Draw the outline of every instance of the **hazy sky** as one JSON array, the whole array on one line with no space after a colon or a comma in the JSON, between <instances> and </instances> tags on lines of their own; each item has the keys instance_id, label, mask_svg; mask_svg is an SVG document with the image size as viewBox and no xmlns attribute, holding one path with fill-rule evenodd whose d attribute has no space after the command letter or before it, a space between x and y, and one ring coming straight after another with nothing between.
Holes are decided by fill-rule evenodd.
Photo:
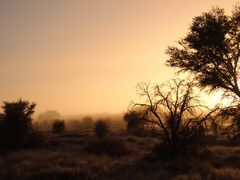
<instances>
[{"instance_id":1,"label":"hazy sky","mask_svg":"<svg viewBox=\"0 0 240 180\"><path fill-rule=\"evenodd\" d=\"M174 74L174 70L164 66L167 57L164 53L168 45L174 45L178 39L185 36L193 17L199 15L217 5L224 8L229 14L233 6L237 1L231 0L103 0L0 0L0 76L0 100L15 100L19 98L37 102L37 113L52 109L57 110L63 115L108 112L116 113L126 111L130 100L136 99L135 87L138 81L149 81L155 83L160 83L170 79Z\"/></svg>"}]
</instances>

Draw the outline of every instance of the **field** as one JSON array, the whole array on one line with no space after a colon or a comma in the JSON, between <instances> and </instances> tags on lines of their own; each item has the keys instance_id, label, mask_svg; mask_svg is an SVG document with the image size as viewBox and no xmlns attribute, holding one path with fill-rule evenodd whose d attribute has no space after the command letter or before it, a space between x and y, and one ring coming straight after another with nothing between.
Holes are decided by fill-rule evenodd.
<instances>
[{"instance_id":1,"label":"field","mask_svg":"<svg viewBox=\"0 0 240 180\"><path fill-rule=\"evenodd\" d=\"M129 135L123 130L117 130L108 134L108 136L102 139L96 138L92 131L82 133L70 131L57 135L47 132L43 133L44 138L42 143L35 147L20 149L2 154L0 156L0 179L78 179L139 179L137 180L150 179L239 179L240 175L240 146L230 146L223 142L212 141L209 145L210 152L204 156L199 158L179 158L167 161L155 161L149 158L152 148L160 141L156 138L152 137L140 137Z\"/></svg>"}]
</instances>

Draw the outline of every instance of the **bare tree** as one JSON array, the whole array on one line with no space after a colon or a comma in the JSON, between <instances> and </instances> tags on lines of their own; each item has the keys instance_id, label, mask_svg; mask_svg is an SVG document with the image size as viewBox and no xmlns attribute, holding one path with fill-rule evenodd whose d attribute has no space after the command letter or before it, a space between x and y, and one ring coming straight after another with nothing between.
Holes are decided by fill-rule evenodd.
<instances>
[{"instance_id":1,"label":"bare tree","mask_svg":"<svg viewBox=\"0 0 240 180\"><path fill-rule=\"evenodd\" d=\"M211 117L215 109L208 112L206 112L207 108L200 103L199 98L194 92L194 83L189 81L181 80L177 80L175 79L166 84L160 85L156 85L153 87L146 83L142 83L138 84L137 90L140 96L144 97L144 103L133 103L131 110L137 108L141 107L142 111L142 119L150 124L154 124L157 129L156 133L158 134L160 139L163 140L159 153L161 153L165 156L173 157L177 155L183 155L193 150L194 152L199 146L203 147L202 140L201 138L204 136L204 129L203 127L205 124Z\"/></svg>"}]
</instances>

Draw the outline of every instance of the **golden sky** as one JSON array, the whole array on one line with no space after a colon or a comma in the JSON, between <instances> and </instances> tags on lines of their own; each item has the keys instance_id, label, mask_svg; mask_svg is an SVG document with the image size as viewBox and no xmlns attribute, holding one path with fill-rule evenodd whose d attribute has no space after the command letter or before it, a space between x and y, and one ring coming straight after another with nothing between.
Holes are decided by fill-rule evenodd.
<instances>
[{"instance_id":1,"label":"golden sky","mask_svg":"<svg viewBox=\"0 0 240 180\"><path fill-rule=\"evenodd\" d=\"M174 70L164 66L167 57L164 53L168 45L173 45L186 34L193 17L199 15L217 5L224 8L229 14L233 6L238 1L234 0L107 0L14 0L6 1L0 0L0 69L0 100L6 100L11 101L20 98L37 102L37 114L47 110L57 110L64 115L109 112L114 113L126 111L129 102L137 97L135 87L138 82L145 81L156 83L162 83L174 77Z\"/></svg>"}]
</instances>

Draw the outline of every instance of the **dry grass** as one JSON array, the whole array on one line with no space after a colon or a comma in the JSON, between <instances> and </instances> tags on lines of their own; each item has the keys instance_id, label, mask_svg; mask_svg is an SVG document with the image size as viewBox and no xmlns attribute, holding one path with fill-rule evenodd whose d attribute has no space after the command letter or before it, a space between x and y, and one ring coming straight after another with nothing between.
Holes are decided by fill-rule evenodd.
<instances>
[{"instance_id":1,"label":"dry grass","mask_svg":"<svg viewBox=\"0 0 240 180\"><path fill-rule=\"evenodd\" d=\"M210 148L214 155L213 157L208 159L192 158L187 159L179 158L169 161L145 161L146 155L150 153L155 144L159 143L158 139L147 137L140 137L132 136L122 133L115 132L109 135L106 140L99 140L91 133L87 133L81 134L76 132L72 133L68 132L60 135L54 135L46 132L43 144L37 149L20 149L17 151L5 153L0 155L0 179L88 179L136 179L140 180L147 179L174 179L178 180L203 179L239 179L240 175L240 146L220 146L222 145L213 146L212 144ZM116 148L124 146L124 153L120 156L116 156L106 153L93 153L86 151L86 147L100 141L107 141L107 145L110 149L113 143Z\"/></svg>"}]
</instances>

